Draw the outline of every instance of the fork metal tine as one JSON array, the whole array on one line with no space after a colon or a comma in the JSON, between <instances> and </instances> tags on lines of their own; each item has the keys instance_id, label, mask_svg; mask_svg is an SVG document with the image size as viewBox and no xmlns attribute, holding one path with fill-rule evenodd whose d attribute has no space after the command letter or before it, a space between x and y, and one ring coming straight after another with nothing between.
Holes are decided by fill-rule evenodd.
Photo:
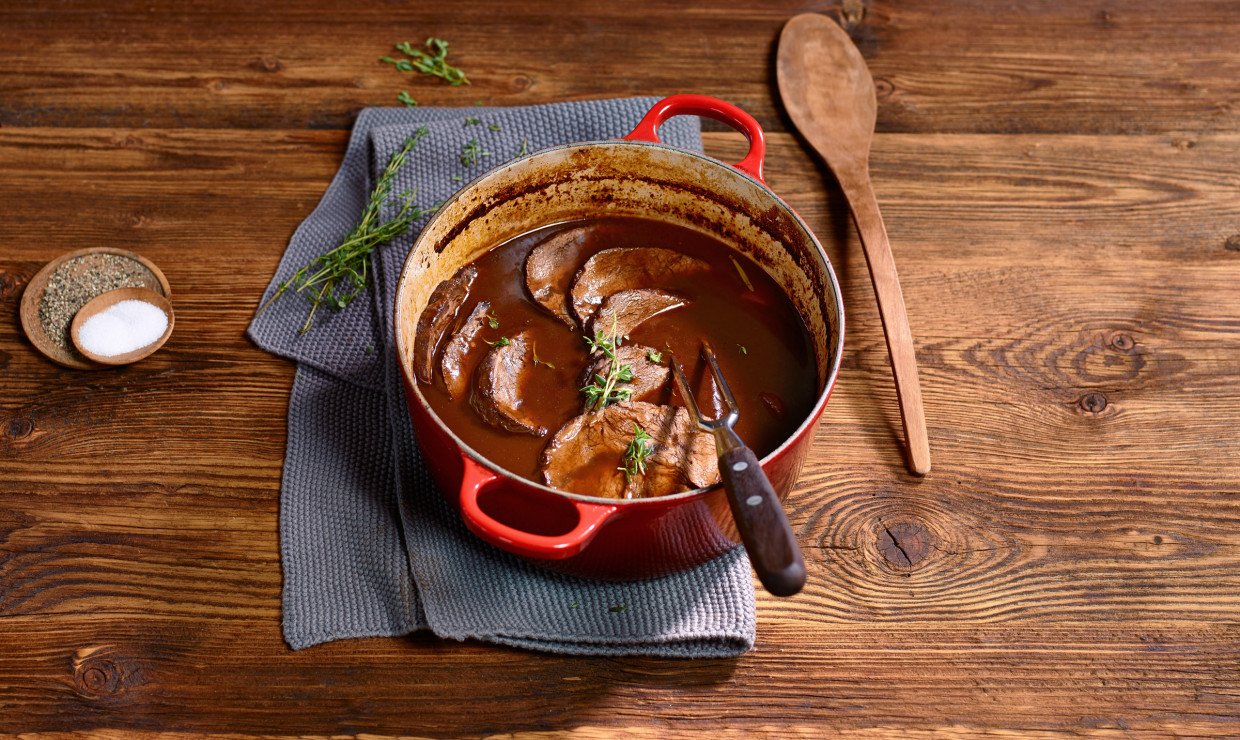
<instances>
[{"instance_id":1,"label":"fork metal tine","mask_svg":"<svg viewBox=\"0 0 1240 740\"><path fill-rule=\"evenodd\" d=\"M671 367L677 388L688 409L693 416L698 426L707 431L711 431L716 427L716 422L704 419L697 404L696 398L678 361L673 357L671 361Z\"/></svg>"},{"instance_id":2,"label":"fork metal tine","mask_svg":"<svg viewBox=\"0 0 1240 740\"><path fill-rule=\"evenodd\" d=\"M738 405L720 368L715 354L709 344L703 340L702 347L702 353L707 361L718 388L723 395L723 399L728 408L729 415L739 415Z\"/></svg>"}]
</instances>

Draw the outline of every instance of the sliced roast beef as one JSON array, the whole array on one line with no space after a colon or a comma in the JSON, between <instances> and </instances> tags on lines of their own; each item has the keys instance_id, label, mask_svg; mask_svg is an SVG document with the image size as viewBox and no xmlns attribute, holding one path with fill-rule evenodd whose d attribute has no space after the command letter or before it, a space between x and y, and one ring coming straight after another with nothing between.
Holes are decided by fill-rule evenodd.
<instances>
[{"instance_id":1,"label":"sliced roast beef","mask_svg":"<svg viewBox=\"0 0 1240 740\"><path fill-rule=\"evenodd\" d=\"M485 421L497 427L513 432L545 436L549 431L535 420L530 409L524 405L522 391L526 375L533 366L533 355L526 336L523 332L505 341L502 339L488 351L475 372L475 386L470 398L470 404Z\"/></svg>"},{"instance_id":2,"label":"sliced roast beef","mask_svg":"<svg viewBox=\"0 0 1240 740\"><path fill-rule=\"evenodd\" d=\"M440 361L440 370L448 396L453 400L464 395L468 388L469 377L464 368L464 361L471 349L478 334L485 328L491 304L487 301L481 301L460 324L445 344Z\"/></svg>"},{"instance_id":3,"label":"sliced roast beef","mask_svg":"<svg viewBox=\"0 0 1240 740\"><path fill-rule=\"evenodd\" d=\"M571 327L576 326L567 306L567 295L577 265L571 259L588 233L585 228L578 227L557 233L535 247L528 256L525 263L526 283L529 293L535 301Z\"/></svg>"},{"instance_id":4,"label":"sliced roast beef","mask_svg":"<svg viewBox=\"0 0 1240 740\"><path fill-rule=\"evenodd\" d=\"M714 484L719 478L714 443L710 434L700 431L684 409L641 402L628 402L609 406L600 411L583 414L567 422L555 435L545 450L541 462L543 479L549 486L571 492L613 498L654 497ZM652 436L653 447L645 462L645 472L629 477L622 470L626 451L634 437L637 426Z\"/></svg>"},{"instance_id":5,"label":"sliced roast beef","mask_svg":"<svg viewBox=\"0 0 1240 740\"><path fill-rule=\"evenodd\" d=\"M577 273L571 288L571 306L574 315L582 327L588 326L604 299L621 291L639 288L655 288L663 285L668 277L690 275L710 270L705 261L667 249L651 248L616 248L606 249L592 256Z\"/></svg>"},{"instance_id":6,"label":"sliced roast beef","mask_svg":"<svg viewBox=\"0 0 1240 740\"><path fill-rule=\"evenodd\" d=\"M435 354L442 338L464 302L477 275L477 268L470 264L451 277L441 282L432 293L418 320L413 349L415 371L420 381L428 383L432 381Z\"/></svg>"},{"instance_id":7,"label":"sliced roast beef","mask_svg":"<svg viewBox=\"0 0 1240 740\"><path fill-rule=\"evenodd\" d=\"M675 294L651 288L626 289L608 296L602 301L592 321L591 334L601 332L606 336L627 337L639 325L648 319L658 314L685 305L685 299Z\"/></svg>"},{"instance_id":8,"label":"sliced roast beef","mask_svg":"<svg viewBox=\"0 0 1240 740\"><path fill-rule=\"evenodd\" d=\"M629 365L632 369L634 378L631 382L620 384L621 388L632 389L631 401L647 401L657 403L663 400L670 381L670 367L651 361L650 353L655 352L651 348L639 345L623 345L616 350L616 359L622 365ZM611 369L612 361L600 351L591 356L591 362L583 373L581 381L582 387L597 380L596 376L607 377Z\"/></svg>"}]
</instances>

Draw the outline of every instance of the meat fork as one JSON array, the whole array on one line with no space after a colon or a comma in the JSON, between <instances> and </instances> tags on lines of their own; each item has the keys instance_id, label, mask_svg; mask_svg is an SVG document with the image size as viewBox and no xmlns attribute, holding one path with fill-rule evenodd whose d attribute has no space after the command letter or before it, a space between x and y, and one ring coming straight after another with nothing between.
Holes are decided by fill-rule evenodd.
<instances>
[{"instance_id":1,"label":"meat fork","mask_svg":"<svg viewBox=\"0 0 1240 740\"><path fill-rule=\"evenodd\" d=\"M739 409L710 346L704 342L702 351L728 411L719 419L705 419L679 362L673 356L671 367L680 396L702 430L712 433L715 440L719 469L733 516L755 572L766 590L776 596L790 596L800 592L807 578L802 555L779 498L760 465L757 456L735 433L734 426L739 417Z\"/></svg>"}]
</instances>

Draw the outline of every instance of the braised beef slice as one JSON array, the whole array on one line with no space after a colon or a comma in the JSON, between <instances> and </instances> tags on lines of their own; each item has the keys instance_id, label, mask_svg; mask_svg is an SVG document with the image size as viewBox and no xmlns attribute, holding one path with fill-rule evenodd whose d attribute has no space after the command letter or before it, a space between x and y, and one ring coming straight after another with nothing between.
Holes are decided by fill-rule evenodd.
<instances>
[{"instance_id":1,"label":"braised beef slice","mask_svg":"<svg viewBox=\"0 0 1240 740\"><path fill-rule=\"evenodd\" d=\"M468 388L469 378L464 367L464 362L474 343L477 336L486 325L488 313L491 305L489 301L481 301L460 324L445 344L440 361L440 369L445 389L450 399L454 400L464 395Z\"/></svg>"},{"instance_id":2,"label":"braised beef slice","mask_svg":"<svg viewBox=\"0 0 1240 740\"><path fill-rule=\"evenodd\" d=\"M431 383L436 350L444 334L467 297L471 286L477 275L477 268L472 265L468 265L450 278L441 282L432 293L418 320L413 349L415 373L421 382Z\"/></svg>"},{"instance_id":3,"label":"braised beef slice","mask_svg":"<svg viewBox=\"0 0 1240 740\"><path fill-rule=\"evenodd\" d=\"M475 373L475 386L470 398L470 404L483 419L494 426L513 432L545 436L549 431L536 421L529 408L524 405L522 390L527 373L533 366L533 356L526 335L522 333L510 338L507 344L493 346L484 357Z\"/></svg>"},{"instance_id":4,"label":"braised beef slice","mask_svg":"<svg viewBox=\"0 0 1240 740\"><path fill-rule=\"evenodd\" d=\"M640 345L623 345L616 350L617 361L622 365L629 365L632 369L635 377L632 382L619 384L618 387L632 389L631 401L661 402L664 398L670 382L670 367L650 361L648 355L653 349ZM607 377L611 369L611 360L600 351L591 356L591 362L583 372L580 385L584 386L597 380L596 375Z\"/></svg>"},{"instance_id":5,"label":"braised beef slice","mask_svg":"<svg viewBox=\"0 0 1240 740\"><path fill-rule=\"evenodd\" d=\"M559 430L545 449L541 463L543 478L547 485L565 491L611 498L635 498L659 496L715 484L719 478L714 443L710 434L700 431L684 409L641 402L627 402L575 417ZM634 436L636 426L641 426L653 439L654 448L646 460L646 472L627 479L622 469L625 453Z\"/></svg>"},{"instance_id":6,"label":"braised beef slice","mask_svg":"<svg viewBox=\"0 0 1240 740\"><path fill-rule=\"evenodd\" d=\"M588 233L585 228L579 227L557 233L535 247L528 256L525 264L526 284L531 297L538 303L571 327L577 327L568 309L567 295L576 267L572 258Z\"/></svg>"},{"instance_id":7,"label":"braised beef slice","mask_svg":"<svg viewBox=\"0 0 1240 740\"><path fill-rule=\"evenodd\" d=\"M685 305L685 299L675 294L652 288L637 288L618 292L605 297L592 321L591 328L591 335L601 331L606 336L616 335L621 337L628 336L639 325L657 314Z\"/></svg>"},{"instance_id":8,"label":"braised beef slice","mask_svg":"<svg viewBox=\"0 0 1240 740\"><path fill-rule=\"evenodd\" d=\"M585 327L594 316L603 300L609 296L629 289L658 287L670 276L691 275L709 270L709 265L705 261L667 249L657 248L612 248L603 250L590 258L577 273L571 288L571 308L580 325Z\"/></svg>"}]
</instances>

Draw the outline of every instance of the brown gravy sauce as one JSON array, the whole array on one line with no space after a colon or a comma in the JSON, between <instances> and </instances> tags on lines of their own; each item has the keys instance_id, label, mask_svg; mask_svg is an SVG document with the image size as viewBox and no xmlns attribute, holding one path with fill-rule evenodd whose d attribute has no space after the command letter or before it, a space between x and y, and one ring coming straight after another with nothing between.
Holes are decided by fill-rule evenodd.
<instances>
[{"instance_id":1,"label":"brown gravy sauce","mask_svg":"<svg viewBox=\"0 0 1240 740\"><path fill-rule=\"evenodd\" d=\"M466 317L480 300L490 300L498 328L486 327L475 340L463 367L471 376L489 347L486 343L524 331L533 341L539 364L528 372L522 392L523 405L534 410L540 423L551 431L545 438L507 432L484 423L465 397L452 401L438 383L420 385L435 414L470 447L509 472L542 484L539 466L542 451L558 428L581 412L583 397L578 388L589 355L581 332L572 330L529 297L525 283L525 261L532 248L559 230L586 225L589 232L572 257L577 268L598 251L614 247L662 247L707 261L711 269L705 274L670 279L652 286L686 296L688 304L653 317L636 328L627 341L661 350L665 366L673 353L697 390L703 413L711 414L707 369L698 352L703 337L711 343L740 409L736 432L761 458L781 445L809 415L818 394L816 367L810 337L797 311L775 282L755 263L715 238L672 223L628 217L614 217L545 227L500 244L473 262L479 273L457 317ZM731 259L737 260L753 287L750 291ZM683 405L668 387L664 403Z\"/></svg>"}]
</instances>

